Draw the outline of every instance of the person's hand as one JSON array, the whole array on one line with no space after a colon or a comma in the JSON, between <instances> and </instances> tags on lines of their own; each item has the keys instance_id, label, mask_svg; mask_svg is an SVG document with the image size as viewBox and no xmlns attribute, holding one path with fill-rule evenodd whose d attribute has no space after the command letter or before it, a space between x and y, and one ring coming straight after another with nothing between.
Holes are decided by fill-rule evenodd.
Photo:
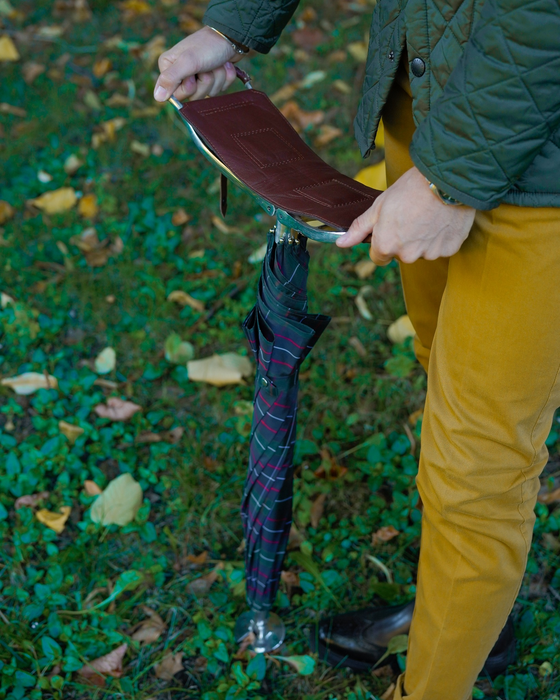
<instances>
[{"instance_id":1,"label":"person's hand","mask_svg":"<svg viewBox=\"0 0 560 700\"><path fill-rule=\"evenodd\" d=\"M450 206L440 201L430 189L427 180L414 166L376 199L372 206L354 221L347 233L339 237L336 242L339 247L350 247L361 242L371 234L370 258L378 265L387 265L394 257L405 263L411 263L421 258L432 260L442 257L450 257L458 251L471 230L476 210L467 206Z\"/></svg>"},{"instance_id":2,"label":"person's hand","mask_svg":"<svg viewBox=\"0 0 560 700\"><path fill-rule=\"evenodd\" d=\"M181 41L160 56L158 62L161 73L157 80L154 91L154 99L164 103L173 93L178 100L195 100L216 95L230 86L236 78L236 72L232 60L238 60L241 56L235 52L230 43L211 29L204 27Z\"/></svg>"}]
</instances>

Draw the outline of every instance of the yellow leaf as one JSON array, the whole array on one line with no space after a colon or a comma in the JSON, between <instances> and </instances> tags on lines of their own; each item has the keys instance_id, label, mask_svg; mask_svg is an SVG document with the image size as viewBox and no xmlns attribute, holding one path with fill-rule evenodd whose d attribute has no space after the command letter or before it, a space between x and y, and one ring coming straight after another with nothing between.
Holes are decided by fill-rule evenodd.
<instances>
[{"instance_id":1,"label":"yellow leaf","mask_svg":"<svg viewBox=\"0 0 560 700\"><path fill-rule=\"evenodd\" d=\"M360 290L355 300L356 305L358 308L360 314L364 319L369 321L373 320L373 316L367 305L365 298L373 293L373 288L370 286L363 286Z\"/></svg>"},{"instance_id":2,"label":"yellow leaf","mask_svg":"<svg viewBox=\"0 0 560 700\"><path fill-rule=\"evenodd\" d=\"M106 57L99 59L95 62L93 66L92 71L95 77L99 78L103 76L111 69L112 65L111 60Z\"/></svg>"},{"instance_id":3,"label":"yellow leaf","mask_svg":"<svg viewBox=\"0 0 560 700\"><path fill-rule=\"evenodd\" d=\"M253 367L248 357L239 355L235 353L227 353L222 355L216 354L201 360L192 360L186 364L189 378L193 381L199 381L209 383L216 386L224 386L230 384L236 384L243 383L243 377L250 376L253 371Z\"/></svg>"},{"instance_id":4,"label":"yellow leaf","mask_svg":"<svg viewBox=\"0 0 560 700\"><path fill-rule=\"evenodd\" d=\"M0 200L0 225L4 224L8 220L13 217L14 213L13 207L6 201Z\"/></svg>"},{"instance_id":5,"label":"yellow leaf","mask_svg":"<svg viewBox=\"0 0 560 700\"><path fill-rule=\"evenodd\" d=\"M62 434L68 439L70 443L74 444L78 437L84 433L84 429L79 426L74 425L65 421L61 420L58 424L59 429Z\"/></svg>"},{"instance_id":6,"label":"yellow leaf","mask_svg":"<svg viewBox=\"0 0 560 700\"><path fill-rule=\"evenodd\" d=\"M230 234L236 232L237 230L236 228L228 226L220 216L214 215L210 218L212 223L221 233Z\"/></svg>"},{"instance_id":7,"label":"yellow leaf","mask_svg":"<svg viewBox=\"0 0 560 700\"><path fill-rule=\"evenodd\" d=\"M376 269L376 264L372 261L368 259L365 259L360 261L354 265L354 271L360 280L367 279L373 274Z\"/></svg>"},{"instance_id":8,"label":"yellow leaf","mask_svg":"<svg viewBox=\"0 0 560 700\"><path fill-rule=\"evenodd\" d=\"M97 199L95 194L87 194L82 197L79 202L78 206L78 210L79 214L85 218L91 218L95 217L98 211L97 203Z\"/></svg>"},{"instance_id":9,"label":"yellow leaf","mask_svg":"<svg viewBox=\"0 0 560 700\"><path fill-rule=\"evenodd\" d=\"M148 157L150 154L150 146L141 142L137 140L132 140L130 144L130 150L135 153L144 157Z\"/></svg>"},{"instance_id":10,"label":"yellow leaf","mask_svg":"<svg viewBox=\"0 0 560 700\"><path fill-rule=\"evenodd\" d=\"M341 129L330 125L322 125L319 130L319 134L314 141L314 145L319 148L326 146L334 140L344 135Z\"/></svg>"},{"instance_id":11,"label":"yellow leaf","mask_svg":"<svg viewBox=\"0 0 560 700\"><path fill-rule=\"evenodd\" d=\"M71 209L76 204L77 198L74 189L70 187L65 187L46 193L35 199L30 201L33 205L49 214L54 214Z\"/></svg>"},{"instance_id":12,"label":"yellow leaf","mask_svg":"<svg viewBox=\"0 0 560 700\"><path fill-rule=\"evenodd\" d=\"M16 47L9 35L0 36L0 61L19 61L20 56Z\"/></svg>"},{"instance_id":13,"label":"yellow leaf","mask_svg":"<svg viewBox=\"0 0 560 700\"><path fill-rule=\"evenodd\" d=\"M172 216L172 224L176 226L180 226L186 224L192 217L186 212L184 208L180 207L182 208L177 209Z\"/></svg>"},{"instance_id":14,"label":"yellow leaf","mask_svg":"<svg viewBox=\"0 0 560 700\"><path fill-rule=\"evenodd\" d=\"M4 309L5 308L9 305L14 303L15 300L9 295L5 293L1 292L3 293L0 293L0 308Z\"/></svg>"},{"instance_id":15,"label":"yellow leaf","mask_svg":"<svg viewBox=\"0 0 560 700\"><path fill-rule=\"evenodd\" d=\"M347 50L356 61L361 62L365 62L367 58L368 50L368 44L364 41L359 42L355 42L351 43L347 46Z\"/></svg>"},{"instance_id":16,"label":"yellow leaf","mask_svg":"<svg viewBox=\"0 0 560 700\"><path fill-rule=\"evenodd\" d=\"M171 680L175 674L183 670L182 657L183 659L183 652L179 652L175 654L170 653L165 656L161 662L155 665L155 673L156 677L165 680Z\"/></svg>"},{"instance_id":17,"label":"yellow leaf","mask_svg":"<svg viewBox=\"0 0 560 700\"><path fill-rule=\"evenodd\" d=\"M60 514L43 509L37 511L35 515L38 521L59 534L64 530L66 522L71 512L71 507L67 506L60 507Z\"/></svg>"},{"instance_id":18,"label":"yellow leaf","mask_svg":"<svg viewBox=\"0 0 560 700\"><path fill-rule=\"evenodd\" d=\"M97 498L91 507L90 516L92 521L104 525L115 524L125 526L133 520L142 504L143 494L140 484L128 473L124 473L110 482L103 492Z\"/></svg>"},{"instance_id":19,"label":"yellow leaf","mask_svg":"<svg viewBox=\"0 0 560 700\"><path fill-rule=\"evenodd\" d=\"M358 172L354 179L360 183L375 189L383 191L387 189L386 173L385 166L385 161L381 161L381 162L363 169Z\"/></svg>"},{"instance_id":20,"label":"yellow leaf","mask_svg":"<svg viewBox=\"0 0 560 700\"><path fill-rule=\"evenodd\" d=\"M126 15L131 17L141 15L148 14L152 12L151 6L144 0L126 0L119 5Z\"/></svg>"},{"instance_id":21,"label":"yellow leaf","mask_svg":"<svg viewBox=\"0 0 560 700\"><path fill-rule=\"evenodd\" d=\"M68 156L64 164L64 169L67 174L72 175L82 166L82 162L75 154L71 154L73 155Z\"/></svg>"},{"instance_id":22,"label":"yellow leaf","mask_svg":"<svg viewBox=\"0 0 560 700\"><path fill-rule=\"evenodd\" d=\"M19 395L29 395L40 389L49 389L58 387L57 379L54 376L35 372L27 372L20 375L2 379L1 385L10 387Z\"/></svg>"},{"instance_id":23,"label":"yellow leaf","mask_svg":"<svg viewBox=\"0 0 560 700\"><path fill-rule=\"evenodd\" d=\"M92 496L96 496L101 494L102 490L94 481L90 480L84 480L84 489L87 495Z\"/></svg>"},{"instance_id":24,"label":"yellow leaf","mask_svg":"<svg viewBox=\"0 0 560 700\"><path fill-rule=\"evenodd\" d=\"M199 312L204 311L205 307L203 303L182 290L175 290L170 293L167 298L168 301L176 302L182 306L188 306L193 309Z\"/></svg>"},{"instance_id":25,"label":"yellow leaf","mask_svg":"<svg viewBox=\"0 0 560 700\"><path fill-rule=\"evenodd\" d=\"M114 370L116 365L116 355L115 350L111 347L106 347L97 357L94 364L95 370L98 374L106 374Z\"/></svg>"},{"instance_id":26,"label":"yellow leaf","mask_svg":"<svg viewBox=\"0 0 560 700\"><path fill-rule=\"evenodd\" d=\"M395 344L401 343L409 337L414 337L415 331L408 315L403 315L390 325L387 332L388 338Z\"/></svg>"}]
</instances>

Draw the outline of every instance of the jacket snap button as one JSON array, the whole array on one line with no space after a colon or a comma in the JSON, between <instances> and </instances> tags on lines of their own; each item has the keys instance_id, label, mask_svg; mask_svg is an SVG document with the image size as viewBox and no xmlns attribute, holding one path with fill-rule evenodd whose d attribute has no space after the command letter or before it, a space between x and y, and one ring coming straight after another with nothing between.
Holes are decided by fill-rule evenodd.
<instances>
[{"instance_id":1,"label":"jacket snap button","mask_svg":"<svg viewBox=\"0 0 560 700\"><path fill-rule=\"evenodd\" d=\"M260 381L261 385L261 386L266 387L269 385L269 381L264 377L262 377Z\"/></svg>"},{"instance_id":2,"label":"jacket snap button","mask_svg":"<svg viewBox=\"0 0 560 700\"><path fill-rule=\"evenodd\" d=\"M426 68L425 63L422 59L417 57L412 60L411 65L411 71L415 77L422 77L425 72Z\"/></svg>"}]
</instances>

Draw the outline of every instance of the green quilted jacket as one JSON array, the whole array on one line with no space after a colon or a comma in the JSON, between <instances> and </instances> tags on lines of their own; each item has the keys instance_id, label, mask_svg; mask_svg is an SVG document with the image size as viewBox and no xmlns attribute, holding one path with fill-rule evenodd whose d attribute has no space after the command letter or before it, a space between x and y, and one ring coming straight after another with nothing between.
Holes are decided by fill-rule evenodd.
<instances>
[{"instance_id":1,"label":"green quilted jacket","mask_svg":"<svg viewBox=\"0 0 560 700\"><path fill-rule=\"evenodd\" d=\"M355 122L356 137L364 157L372 150L381 113L405 46L407 51L416 130L411 147L412 160L423 174L450 195L477 209L490 210L503 202L532 207L549 206L560 207L560 0L379 0L373 11L368 60L362 98ZM300 0L211 0L203 21L261 53L267 53L278 39Z\"/></svg>"}]
</instances>

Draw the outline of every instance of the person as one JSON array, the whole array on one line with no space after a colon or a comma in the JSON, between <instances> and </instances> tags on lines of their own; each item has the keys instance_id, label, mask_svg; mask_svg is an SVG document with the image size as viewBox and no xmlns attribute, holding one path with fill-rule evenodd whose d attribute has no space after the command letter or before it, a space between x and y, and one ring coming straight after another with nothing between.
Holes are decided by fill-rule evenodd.
<instances>
[{"instance_id":1,"label":"person","mask_svg":"<svg viewBox=\"0 0 560 700\"><path fill-rule=\"evenodd\" d=\"M406 307L416 332L415 350L428 375L417 486L423 505L421 544L416 601L410 630L406 672L398 678L395 700L465 700L510 614L522 580L531 541L539 476L548 458L545 444L560 397L560 16L558 0L379 0L374 9L363 93L355 123L357 141L364 157L371 151L381 115L385 128L386 167L389 187L337 242L341 247L354 246L371 234L370 257L380 265L399 259ZM211 0L204 18L204 27L161 55L154 99L199 99L227 88L236 78L233 64L250 49L267 54L298 6L298 0ZM356 639L366 634L353 616Z\"/></svg>"}]
</instances>

